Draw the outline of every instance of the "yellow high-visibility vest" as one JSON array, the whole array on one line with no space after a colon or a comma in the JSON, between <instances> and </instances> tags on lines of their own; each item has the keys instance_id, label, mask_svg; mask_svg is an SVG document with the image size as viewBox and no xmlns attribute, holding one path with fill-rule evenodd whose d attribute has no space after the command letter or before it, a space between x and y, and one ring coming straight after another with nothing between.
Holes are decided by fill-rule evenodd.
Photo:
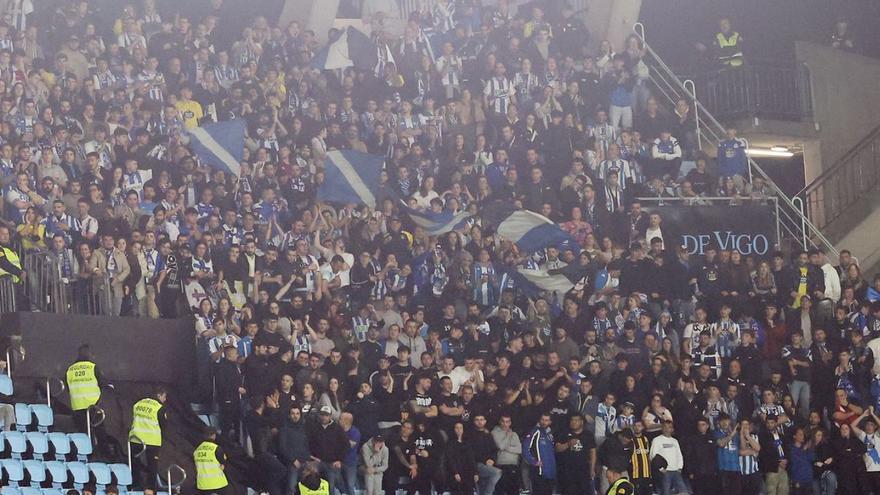
<instances>
[{"instance_id":1,"label":"yellow high-visibility vest","mask_svg":"<svg viewBox=\"0 0 880 495\"><path fill-rule=\"evenodd\" d=\"M97 378L95 371L96 365L89 361L78 361L69 367L66 374L68 390L69 389L71 409L75 411L84 410L96 404L100 400L101 393Z\"/></svg>"},{"instance_id":2,"label":"yellow high-visibility vest","mask_svg":"<svg viewBox=\"0 0 880 495\"><path fill-rule=\"evenodd\" d=\"M133 419L129 437L131 441L149 446L161 447L162 443L162 434L158 415L162 405L160 402L152 398L144 398L133 405Z\"/></svg>"},{"instance_id":3,"label":"yellow high-visibility vest","mask_svg":"<svg viewBox=\"0 0 880 495\"><path fill-rule=\"evenodd\" d=\"M741 40L739 32L734 32L727 36L720 32L716 34L716 39L718 46L721 50L721 54L718 58L722 64L732 67L737 67L743 65L743 55L740 42Z\"/></svg>"},{"instance_id":4,"label":"yellow high-visibility vest","mask_svg":"<svg viewBox=\"0 0 880 495\"><path fill-rule=\"evenodd\" d=\"M298 486L300 495L329 495L330 491L328 481L322 478L320 484L317 489L313 490L309 488L302 483L298 483Z\"/></svg>"},{"instance_id":5,"label":"yellow high-visibility vest","mask_svg":"<svg viewBox=\"0 0 880 495\"><path fill-rule=\"evenodd\" d=\"M0 257L5 257L15 266L20 269L22 268L22 264L18 255L14 250L4 247L0 247ZM7 275L11 276L14 283L20 283L20 277L14 275L0 267L0 277Z\"/></svg>"},{"instance_id":6,"label":"yellow high-visibility vest","mask_svg":"<svg viewBox=\"0 0 880 495\"><path fill-rule=\"evenodd\" d=\"M226 487L228 485L228 481L220 463L216 457L217 444L206 440L201 443L195 450L193 454L197 477L196 482L196 488L203 491L216 490Z\"/></svg>"},{"instance_id":7,"label":"yellow high-visibility vest","mask_svg":"<svg viewBox=\"0 0 880 495\"><path fill-rule=\"evenodd\" d=\"M628 479L624 478L620 478L613 484L612 484L607 493L607 495L629 495L634 493L634 487L632 483Z\"/></svg>"}]
</instances>

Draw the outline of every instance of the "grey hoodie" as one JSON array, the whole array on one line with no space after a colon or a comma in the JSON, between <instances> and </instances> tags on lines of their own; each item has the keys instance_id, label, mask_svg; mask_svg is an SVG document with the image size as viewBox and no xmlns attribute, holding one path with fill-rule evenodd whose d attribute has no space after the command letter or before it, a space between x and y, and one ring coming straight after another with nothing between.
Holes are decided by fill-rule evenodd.
<instances>
[{"instance_id":1,"label":"grey hoodie","mask_svg":"<svg viewBox=\"0 0 880 495\"><path fill-rule=\"evenodd\" d=\"M522 442L518 435L512 430L506 432L498 425L490 432L498 449L496 465L518 465L522 450Z\"/></svg>"}]
</instances>

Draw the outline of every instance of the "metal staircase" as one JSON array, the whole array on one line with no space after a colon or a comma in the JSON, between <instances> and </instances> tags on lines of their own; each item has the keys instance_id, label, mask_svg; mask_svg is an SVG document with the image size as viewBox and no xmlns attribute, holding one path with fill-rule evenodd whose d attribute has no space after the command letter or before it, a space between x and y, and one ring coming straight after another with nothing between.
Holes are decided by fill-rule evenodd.
<instances>
[{"instance_id":1,"label":"metal staircase","mask_svg":"<svg viewBox=\"0 0 880 495\"><path fill-rule=\"evenodd\" d=\"M804 188L797 196L804 201L808 218L820 229L827 229L832 223L841 224L848 231L872 212L870 196L877 193L880 185L880 126L878 126L835 163ZM841 236L847 232L836 232ZM859 204L865 207L858 208Z\"/></svg>"},{"instance_id":2,"label":"metal staircase","mask_svg":"<svg viewBox=\"0 0 880 495\"><path fill-rule=\"evenodd\" d=\"M656 96L666 99L670 105L674 105L679 98L693 103L697 127L699 148L715 148L725 137L726 129L697 98L695 85L692 80L681 80L649 45L646 40L644 24L635 22L633 30L644 46L645 52L643 62L648 65ZM808 249L814 247L822 248L830 257L837 257L838 251L818 227L807 216L804 202L801 196L789 197L755 161L749 158L749 176L763 178L778 200L778 217L781 247L792 249Z\"/></svg>"}]
</instances>

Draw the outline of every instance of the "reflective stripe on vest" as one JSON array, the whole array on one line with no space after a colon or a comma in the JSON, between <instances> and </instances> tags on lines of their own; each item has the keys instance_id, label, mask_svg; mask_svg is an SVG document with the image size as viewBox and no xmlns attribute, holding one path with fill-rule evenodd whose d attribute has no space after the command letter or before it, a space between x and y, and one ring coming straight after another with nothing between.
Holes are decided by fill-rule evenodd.
<instances>
[{"instance_id":1,"label":"reflective stripe on vest","mask_svg":"<svg viewBox=\"0 0 880 495\"><path fill-rule=\"evenodd\" d=\"M148 446L154 446L158 447L162 445L162 434L159 422L158 414L163 405L160 402L151 398L146 398L137 402L133 407L133 417L132 426L130 432L130 439L136 443L141 443Z\"/></svg>"},{"instance_id":2,"label":"reflective stripe on vest","mask_svg":"<svg viewBox=\"0 0 880 495\"><path fill-rule=\"evenodd\" d=\"M20 259L18 255L15 251L5 247L0 247L0 250L2 250L2 254L0 256L3 256L7 258L11 264L20 269L22 267ZM0 277L7 275L11 276L14 283L19 283L21 278L7 271L0 267Z\"/></svg>"},{"instance_id":3,"label":"reflective stripe on vest","mask_svg":"<svg viewBox=\"0 0 880 495\"><path fill-rule=\"evenodd\" d=\"M80 361L73 364L68 368L66 376L70 397L70 401L71 409L75 411L84 410L95 404L99 401L101 393L95 371L96 364L88 361Z\"/></svg>"},{"instance_id":4,"label":"reflective stripe on vest","mask_svg":"<svg viewBox=\"0 0 880 495\"><path fill-rule=\"evenodd\" d=\"M632 484L628 479L624 478L620 478L613 484L612 484L607 493L607 495L619 495L630 494L634 493L634 488Z\"/></svg>"},{"instance_id":5,"label":"reflective stripe on vest","mask_svg":"<svg viewBox=\"0 0 880 495\"><path fill-rule=\"evenodd\" d=\"M327 480L321 479L320 485L317 489L313 490L309 488L302 483L298 483L298 486L300 495L329 495L330 491L329 488L329 484Z\"/></svg>"},{"instance_id":6,"label":"reflective stripe on vest","mask_svg":"<svg viewBox=\"0 0 880 495\"><path fill-rule=\"evenodd\" d=\"M738 32L734 32L729 35L729 37L725 37L724 34L719 32L716 36L717 43L722 52L718 59L724 64L731 66L740 66L743 62L743 54L740 45L740 36Z\"/></svg>"},{"instance_id":7,"label":"reflective stripe on vest","mask_svg":"<svg viewBox=\"0 0 880 495\"><path fill-rule=\"evenodd\" d=\"M216 452L218 445L209 441L203 441L196 449L193 455L197 476L196 485L197 489L205 491L221 489L227 486L228 482L220 463L217 461Z\"/></svg>"}]
</instances>

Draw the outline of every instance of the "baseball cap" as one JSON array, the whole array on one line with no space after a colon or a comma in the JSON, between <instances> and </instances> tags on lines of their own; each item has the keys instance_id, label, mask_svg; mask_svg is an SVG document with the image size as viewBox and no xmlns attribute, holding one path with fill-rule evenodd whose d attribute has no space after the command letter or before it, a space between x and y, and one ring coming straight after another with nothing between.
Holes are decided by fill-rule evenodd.
<instances>
[{"instance_id":1,"label":"baseball cap","mask_svg":"<svg viewBox=\"0 0 880 495\"><path fill-rule=\"evenodd\" d=\"M330 406L326 405L324 406L322 406L319 411L319 414L328 414L328 415L332 414L332 409Z\"/></svg>"}]
</instances>

